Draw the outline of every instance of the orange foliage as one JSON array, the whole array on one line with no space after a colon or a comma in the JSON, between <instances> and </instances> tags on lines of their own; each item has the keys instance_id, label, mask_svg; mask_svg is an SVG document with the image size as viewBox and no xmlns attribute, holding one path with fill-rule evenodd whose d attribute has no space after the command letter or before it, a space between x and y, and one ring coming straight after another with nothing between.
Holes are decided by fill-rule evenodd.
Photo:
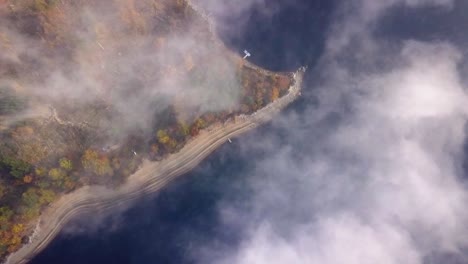
<instances>
[{"instance_id":1,"label":"orange foliage","mask_svg":"<svg viewBox=\"0 0 468 264\"><path fill-rule=\"evenodd\" d=\"M7 246L7 251L11 253L12 252L16 251L21 245L21 236L24 230L24 228L23 224L14 224L11 228L10 230L4 230L0 231L0 243L3 245Z\"/></svg>"},{"instance_id":2,"label":"orange foliage","mask_svg":"<svg viewBox=\"0 0 468 264\"><path fill-rule=\"evenodd\" d=\"M94 173L98 175L104 175L109 174L109 175L113 173L108 157L103 155L99 155L96 151L89 149L87 150L86 150L81 159L83 167L87 170Z\"/></svg>"},{"instance_id":3,"label":"orange foliage","mask_svg":"<svg viewBox=\"0 0 468 264\"><path fill-rule=\"evenodd\" d=\"M272 101L274 101L279 98L279 90L276 86L272 89L271 100Z\"/></svg>"},{"instance_id":4,"label":"orange foliage","mask_svg":"<svg viewBox=\"0 0 468 264\"><path fill-rule=\"evenodd\" d=\"M280 89L284 90L282 89L288 89L291 84L291 82L290 78L289 78L285 76L280 76L282 77L278 77L278 84L280 88Z\"/></svg>"},{"instance_id":5,"label":"orange foliage","mask_svg":"<svg viewBox=\"0 0 468 264\"><path fill-rule=\"evenodd\" d=\"M76 183L72 181L67 179L64 184L65 188L68 188L66 189L71 190L75 188L76 187Z\"/></svg>"},{"instance_id":6,"label":"orange foliage","mask_svg":"<svg viewBox=\"0 0 468 264\"><path fill-rule=\"evenodd\" d=\"M26 183L31 183L33 181L33 177L30 175L25 175L23 178L23 182Z\"/></svg>"},{"instance_id":7,"label":"orange foliage","mask_svg":"<svg viewBox=\"0 0 468 264\"><path fill-rule=\"evenodd\" d=\"M0 231L0 243L3 244L9 244L10 241L12 237L13 236L11 232L7 231Z\"/></svg>"}]
</instances>

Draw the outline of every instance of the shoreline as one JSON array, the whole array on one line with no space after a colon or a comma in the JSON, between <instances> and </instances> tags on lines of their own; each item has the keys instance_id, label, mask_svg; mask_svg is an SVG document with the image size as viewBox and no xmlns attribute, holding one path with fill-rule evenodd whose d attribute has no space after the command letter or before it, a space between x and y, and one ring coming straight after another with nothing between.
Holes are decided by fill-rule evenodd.
<instances>
[{"instance_id":1,"label":"shoreline","mask_svg":"<svg viewBox=\"0 0 468 264\"><path fill-rule=\"evenodd\" d=\"M36 227L29 243L24 245L17 251L9 255L6 260L5 264L27 263L50 243L61 230L63 226L73 218L83 213L96 212L107 212L118 207L130 206L133 201L156 192L160 190L173 180L196 167L200 162L230 138L240 135L270 120L283 109L295 100L300 94L303 76L306 68L302 67L294 73L295 83L288 88L288 93L250 115L241 115L222 124L217 123L201 130L199 135L189 140L179 152L172 154L160 161L153 162L145 160L137 171L128 177L125 183L113 190L100 186L85 186L61 197L44 210L36 223Z\"/></svg>"}]
</instances>

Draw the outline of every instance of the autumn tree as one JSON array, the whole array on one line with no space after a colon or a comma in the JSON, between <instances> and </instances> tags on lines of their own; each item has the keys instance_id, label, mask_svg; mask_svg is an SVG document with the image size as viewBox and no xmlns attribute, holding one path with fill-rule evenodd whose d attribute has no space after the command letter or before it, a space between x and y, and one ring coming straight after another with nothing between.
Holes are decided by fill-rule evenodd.
<instances>
[{"instance_id":1,"label":"autumn tree","mask_svg":"<svg viewBox=\"0 0 468 264\"><path fill-rule=\"evenodd\" d=\"M167 132L165 131L167 130L158 130L157 135L158 142L162 144L167 144L170 140L170 138Z\"/></svg>"},{"instance_id":2,"label":"autumn tree","mask_svg":"<svg viewBox=\"0 0 468 264\"><path fill-rule=\"evenodd\" d=\"M6 251L13 252L17 250L21 244L21 237L24 230L24 225L20 223L11 224L11 220L13 213L9 208L5 207L1 207L0 210L0 254L6 253Z\"/></svg>"},{"instance_id":3,"label":"autumn tree","mask_svg":"<svg viewBox=\"0 0 468 264\"><path fill-rule=\"evenodd\" d=\"M206 123L202 118L198 118L196 119L194 124L200 129L204 128L206 127Z\"/></svg>"},{"instance_id":4,"label":"autumn tree","mask_svg":"<svg viewBox=\"0 0 468 264\"><path fill-rule=\"evenodd\" d=\"M97 151L89 149L84 152L84 153L81 159L82 164L84 169L89 172L93 173L100 176L113 174L113 170L110 164L108 157L104 155L100 155Z\"/></svg>"},{"instance_id":5,"label":"autumn tree","mask_svg":"<svg viewBox=\"0 0 468 264\"><path fill-rule=\"evenodd\" d=\"M33 179L32 175L28 174L27 176L26 174L23 178L23 182L27 184L32 182L33 180Z\"/></svg>"},{"instance_id":6,"label":"autumn tree","mask_svg":"<svg viewBox=\"0 0 468 264\"><path fill-rule=\"evenodd\" d=\"M66 158L62 158L59 160L59 164L61 168L67 171L71 171L73 168L73 166L72 161Z\"/></svg>"},{"instance_id":7,"label":"autumn tree","mask_svg":"<svg viewBox=\"0 0 468 264\"><path fill-rule=\"evenodd\" d=\"M271 94L271 101L274 101L278 99L279 97L279 90L276 86L274 87L273 88Z\"/></svg>"},{"instance_id":8,"label":"autumn tree","mask_svg":"<svg viewBox=\"0 0 468 264\"><path fill-rule=\"evenodd\" d=\"M174 152L176 149L177 145L178 145L176 140L174 138L170 137L167 131L168 130L158 130L157 135L158 142L164 146L166 150L170 152Z\"/></svg>"},{"instance_id":9,"label":"autumn tree","mask_svg":"<svg viewBox=\"0 0 468 264\"><path fill-rule=\"evenodd\" d=\"M56 194L54 191L45 189L39 189L38 193L39 195L39 201L40 205L44 205L52 203L55 199L56 198Z\"/></svg>"},{"instance_id":10,"label":"autumn tree","mask_svg":"<svg viewBox=\"0 0 468 264\"><path fill-rule=\"evenodd\" d=\"M36 168L34 172L36 173L34 174L40 177L47 175L48 171L47 168L43 167L39 167L37 168Z\"/></svg>"},{"instance_id":11,"label":"autumn tree","mask_svg":"<svg viewBox=\"0 0 468 264\"><path fill-rule=\"evenodd\" d=\"M172 153L175 152L178 144L177 141L171 138L169 142L166 145L166 146L168 149L168 151Z\"/></svg>"},{"instance_id":12,"label":"autumn tree","mask_svg":"<svg viewBox=\"0 0 468 264\"><path fill-rule=\"evenodd\" d=\"M278 84L281 89L288 89L291 84L291 79L285 76L280 76L282 77L278 77L277 82L278 80Z\"/></svg>"},{"instance_id":13,"label":"autumn tree","mask_svg":"<svg viewBox=\"0 0 468 264\"><path fill-rule=\"evenodd\" d=\"M157 157L160 153L160 149L158 145L159 144L152 144L150 148L150 152L153 156L153 159L156 155Z\"/></svg>"},{"instance_id":14,"label":"autumn tree","mask_svg":"<svg viewBox=\"0 0 468 264\"><path fill-rule=\"evenodd\" d=\"M194 125L193 123L190 129L190 134L193 138L193 136L197 136L199 134L199 130L200 130L198 126L194 123Z\"/></svg>"},{"instance_id":15,"label":"autumn tree","mask_svg":"<svg viewBox=\"0 0 468 264\"><path fill-rule=\"evenodd\" d=\"M49 176L51 180L56 181L60 181L64 180L66 176L66 172L63 169L59 168L53 168L49 170L48 176Z\"/></svg>"}]
</instances>

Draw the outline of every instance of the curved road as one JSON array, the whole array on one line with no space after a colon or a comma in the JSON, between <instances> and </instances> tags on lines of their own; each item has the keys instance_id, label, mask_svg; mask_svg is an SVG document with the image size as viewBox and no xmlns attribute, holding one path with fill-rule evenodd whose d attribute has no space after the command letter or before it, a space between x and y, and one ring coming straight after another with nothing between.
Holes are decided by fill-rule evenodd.
<instances>
[{"instance_id":1,"label":"curved road","mask_svg":"<svg viewBox=\"0 0 468 264\"><path fill-rule=\"evenodd\" d=\"M196 167L200 162L229 138L239 135L269 120L299 96L305 67L295 72L295 83L289 89L287 94L254 113L248 116L242 115L222 125L217 124L202 130L200 134L188 142L179 152L172 154L162 161L154 162L145 161L137 172L129 177L126 183L114 190L99 186L87 186L63 196L42 213L30 242L8 257L6 264L26 263L47 246L67 222L77 215L87 212L96 212L100 213L124 206L129 206L131 202L145 195L156 192L168 184L172 180Z\"/></svg>"}]
</instances>

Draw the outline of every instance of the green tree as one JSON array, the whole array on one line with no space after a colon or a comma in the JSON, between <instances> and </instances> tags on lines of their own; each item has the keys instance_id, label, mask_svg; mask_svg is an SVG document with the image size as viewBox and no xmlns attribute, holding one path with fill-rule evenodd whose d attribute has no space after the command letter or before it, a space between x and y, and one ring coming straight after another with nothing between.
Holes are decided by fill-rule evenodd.
<instances>
[{"instance_id":1,"label":"green tree","mask_svg":"<svg viewBox=\"0 0 468 264\"><path fill-rule=\"evenodd\" d=\"M13 215L13 211L7 206L4 206L0 207L0 230L4 230L7 229L10 224L10 220Z\"/></svg>"},{"instance_id":2,"label":"green tree","mask_svg":"<svg viewBox=\"0 0 468 264\"><path fill-rule=\"evenodd\" d=\"M56 197L56 193L53 191L52 190L40 189L39 192L40 197L39 198L39 203L42 205L49 204L54 201Z\"/></svg>"},{"instance_id":3,"label":"green tree","mask_svg":"<svg viewBox=\"0 0 468 264\"><path fill-rule=\"evenodd\" d=\"M46 175L48 171L47 168L41 167L39 167L35 169L35 174L38 176L44 176Z\"/></svg>"},{"instance_id":4,"label":"green tree","mask_svg":"<svg viewBox=\"0 0 468 264\"><path fill-rule=\"evenodd\" d=\"M0 167L2 167L8 170L9 170L10 176L11 174L14 178L21 179L22 179L24 175L28 174L31 170L31 166L27 163L21 160L8 156L4 156L0 161Z\"/></svg>"},{"instance_id":5,"label":"green tree","mask_svg":"<svg viewBox=\"0 0 468 264\"><path fill-rule=\"evenodd\" d=\"M49 188L51 184L50 183L49 181L45 180L40 180L37 182L37 186L42 189L44 189Z\"/></svg>"},{"instance_id":6,"label":"green tree","mask_svg":"<svg viewBox=\"0 0 468 264\"><path fill-rule=\"evenodd\" d=\"M184 137L188 135L190 132L190 126L184 123L180 123L179 126L180 129L182 134Z\"/></svg>"},{"instance_id":7,"label":"green tree","mask_svg":"<svg viewBox=\"0 0 468 264\"><path fill-rule=\"evenodd\" d=\"M22 201L27 207L32 208L38 208L40 204L39 203L39 196L36 188L28 188L27 191L22 194Z\"/></svg>"},{"instance_id":8,"label":"green tree","mask_svg":"<svg viewBox=\"0 0 468 264\"><path fill-rule=\"evenodd\" d=\"M20 209L21 217L23 220L24 221L29 221L34 219L39 216L40 212L40 207L37 205L32 207L26 206L21 206Z\"/></svg>"}]
</instances>

